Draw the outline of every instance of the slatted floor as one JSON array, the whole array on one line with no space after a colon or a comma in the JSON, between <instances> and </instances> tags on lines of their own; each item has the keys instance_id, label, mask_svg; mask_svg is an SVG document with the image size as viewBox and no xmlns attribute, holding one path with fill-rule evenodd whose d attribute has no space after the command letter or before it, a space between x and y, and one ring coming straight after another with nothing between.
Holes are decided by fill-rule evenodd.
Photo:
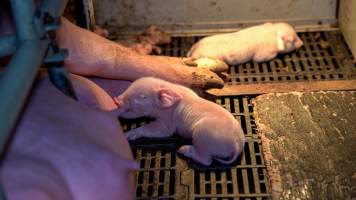
<instances>
[{"instance_id":1,"label":"slatted floor","mask_svg":"<svg viewBox=\"0 0 356 200\"><path fill-rule=\"evenodd\" d=\"M240 122L245 134L246 142L244 150L242 154L231 167L223 166L216 162L208 168L204 167L193 161L184 159L176 153L177 149L182 145L191 142L177 137L178 136L164 139L140 139L130 143L136 159L140 164L141 168L137 173L136 179L137 183L136 195L137 199L238 199L267 199L270 195L269 185L266 175L266 170L262 156L260 142L256 132L256 129L252 113L253 111L252 106L251 97L233 96L219 98L216 102L232 113L236 120ZM143 124L149 121L149 119L142 119L138 120L121 120L125 131Z\"/></svg>"},{"instance_id":2,"label":"slatted floor","mask_svg":"<svg viewBox=\"0 0 356 200\"><path fill-rule=\"evenodd\" d=\"M271 192L261 151L261 142L256 132L256 127L253 116L253 107L251 102L254 97L244 96L235 96L230 96L217 99L216 103L228 110L240 123L245 133L246 141L243 153L231 167L222 166L215 162L210 168L205 168L190 160L186 160L176 154L176 150L182 145L189 142L176 137L161 139L140 139L130 143L137 161L140 162L141 168L136 175L137 186L136 195L138 200L152 199L227 200L237 199L244 200L262 200L271 198ZM280 82L287 82L325 80L343 80L356 79L356 65L353 61L353 57L342 36L337 30L328 32L312 32L298 33L304 43L303 47L294 52L279 56L271 61L262 63L247 63L230 67L229 73L232 78L228 85L241 84ZM162 46L163 54L171 56L184 57L194 43L202 37L174 37L172 43ZM141 119L132 121L121 121L125 131L143 124L149 121L149 119Z\"/></svg>"},{"instance_id":3,"label":"slatted floor","mask_svg":"<svg viewBox=\"0 0 356 200\"><path fill-rule=\"evenodd\" d=\"M331 31L327 32L308 32L298 33L299 37L303 40L304 44L299 50L288 54L280 55L276 58L268 62L258 63L250 62L230 67L229 73L231 76L231 81L226 84L230 85L256 83L281 82L309 81L320 80L345 80L356 79L356 63L353 62L352 54L345 41L342 35L339 31ZM163 54L173 56L184 57L194 43L198 41L201 37L174 37L172 43L163 46Z\"/></svg>"}]
</instances>

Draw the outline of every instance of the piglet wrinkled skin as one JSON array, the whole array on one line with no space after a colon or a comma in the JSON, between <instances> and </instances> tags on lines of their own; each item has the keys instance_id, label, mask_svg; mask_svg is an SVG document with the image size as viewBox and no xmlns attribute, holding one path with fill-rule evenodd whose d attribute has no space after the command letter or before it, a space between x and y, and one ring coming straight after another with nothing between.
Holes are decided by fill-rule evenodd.
<instances>
[{"instance_id":1,"label":"piglet wrinkled skin","mask_svg":"<svg viewBox=\"0 0 356 200\"><path fill-rule=\"evenodd\" d=\"M288 23L266 23L261 25L251 27L237 32L224 34L219 34L203 38L195 44L191 48L187 55L194 58L209 57L219 59L230 65L234 65L246 62L252 60L258 62L267 61L274 58L279 53L287 53L299 48L303 45L302 41L297 35L294 29Z\"/></svg>"},{"instance_id":2,"label":"piglet wrinkled skin","mask_svg":"<svg viewBox=\"0 0 356 200\"><path fill-rule=\"evenodd\" d=\"M6 193L9 200L95 200L103 199L108 200L126 199L134 199L135 192L134 177L134 171L139 168L138 164L133 160L133 156L128 143L116 118L103 111L86 106L67 97L54 87L47 78L43 78L36 83L29 101L14 132L14 136L0 168L0 177ZM87 91L96 92L97 88L89 86ZM110 100L99 100L100 105L107 104ZM73 85L77 84L78 79L73 79ZM109 107L113 102L103 106ZM84 81L79 84L86 84ZM97 97L102 96L98 93Z\"/></svg>"},{"instance_id":3,"label":"piglet wrinkled skin","mask_svg":"<svg viewBox=\"0 0 356 200\"><path fill-rule=\"evenodd\" d=\"M175 132L179 135L186 138L192 138L193 145L184 145L177 151L184 155L204 165L210 165L214 159L226 164L232 163L242 151L245 142L243 131L239 124L229 112L218 105L214 103L199 97L191 90L185 87L152 77L146 77L134 81L124 93L114 98L119 108L115 113L124 118L135 118L143 116L151 116L156 120L138 128L130 130L126 135L129 140L133 140L142 137L165 137L173 135ZM220 158L228 158L228 160L224 160Z\"/></svg>"}]
</instances>

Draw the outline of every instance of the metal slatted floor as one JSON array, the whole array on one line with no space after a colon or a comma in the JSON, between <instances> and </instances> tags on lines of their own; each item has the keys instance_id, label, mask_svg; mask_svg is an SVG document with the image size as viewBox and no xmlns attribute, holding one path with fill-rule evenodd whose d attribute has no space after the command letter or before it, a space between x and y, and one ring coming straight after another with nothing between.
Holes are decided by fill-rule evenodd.
<instances>
[{"instance_id":1,"label":"metal slatted floor","mask_svg":"<svg viewBox=\"0 0 356 200\"><path fill-rule=\"evenodd\" d=\"M176 152L180 146L191 141L181 139L176 136L164 139L141 139L131 142L132 149L136 159L140 164L140 169L137 173L136 179L137 183L136 194L137 199L238 199L268 199L270 196L270 190L266 175L266 168L262 156L260 141L257 135L254 121L252 113L252 97L232 96L219 98L216 102L229 111L240 123L244 131L246 139L245 147L241 156L230 166L223 166L215 162L208 168L204 167L193 161L182 158ZM125 131L139 126L149 121L149 119L142 119L138 120L121 120Z\"/></svg>"},{"instance_id":2,"label":"metal slatted floor","mask_svg":"<svg viewBox=\"0 0 356 200\"><path fill-rule=\"evenodd\" d=\"M356 65L353 60L352 54L345 41L342 35L339 31L331 31L327 32L308 32L298 33L299 37L303 40L304 45L297 51L288 54L280 55L271 61L259 63L250 62L238 65L230 66L229 74L231 75L231 81L226 84L230 85L256 83L285 82L327 80L345 80L356 79ZM184 57L194 43L198 41L201 37L174 37L171 43L163 46L163 55L167 55L180 57Z\"/></svg>"},{"instance_id":3,"label":"metal slatted floor","mask_svg":"<svg viewBox=\"0 0 356 200\"><path fill-rule=\"evenodd\" d=\"M266 167L263 160L261 142L256 132L256 127L253 116L253 107L251 102L254 97L244 96L235 96L231 94L233 96L221 97L215 102L229 111L240 123L245 133L246 141L243 153L231 167L222 166L215 162L209 168L205 168L190 160L183 160L176 152L181 145L191 142L177 137L162 139L140 139L130 143L136 159L140 164L141 168L137 173L136 179L137 183L136 196L138 200L149 199L156 199L223 200L241 199L246 200L262 200L271 198L271 191L266 172ZM259 83L307 81L338 80L345 80L356 79L356 65L353 61L353 57L342 36L337 30L328 32L312 32L298 33L304 43L303 47L294 52L279 56L271 61L262 63L255 63L251 62L230 67L229 73L232 78L228 85ZM163 55L184 57L192 45L202 37L174 37L172 43L162 46ZM140 119L138 120L121 120L125 131L139 126L151 119Z\"/></svg>"}]
</instances>

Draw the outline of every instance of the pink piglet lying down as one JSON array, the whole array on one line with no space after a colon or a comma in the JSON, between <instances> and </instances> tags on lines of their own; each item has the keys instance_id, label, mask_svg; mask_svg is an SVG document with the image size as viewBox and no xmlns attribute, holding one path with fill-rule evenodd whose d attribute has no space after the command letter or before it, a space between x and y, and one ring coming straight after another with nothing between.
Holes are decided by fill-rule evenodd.
<instances>
[{"instance_id":1,"label":"pink piglet lying down","mask_svg":"<svg viewBox=\"0 0 356 200\"><path fill-rule=\"evenodd\" d=\"M159 79L148 77L144 77L133 82L125 92L119 96L114 98L119 108L114 113L124 118L135 118L143 116L151 116L156 120L138 128L128 131L126 135L127 139L132 140L142 137L165 137L170 136L176 133L182 137L188 138L192 138L193 145L184 145L178 149L178 152L204 165L211 165L213 158L224 164L229 164L236 160L237 157L243 149L245 141L244 135L240 125L230 113L217 104L201 98L188 88ZM225 161L221 158L229 158Z\"/></svg>"},{"instance_id":2,"label":"pink piglet lying down","mask_svg":"<svg viewBox=\"0 0 356 200\"><path fill-rule=\"evenodd\" d=\"M213 35L202 39L192 46L192 47L186 56L196 58L208 57L221 60L230 65L234 65L246 62L252 60L258 62L267 61L274 58L279 53L287 53L299 48L303 45L302 41L297 35L293 27L286 23L266 23L261 25L255 26L231 33Z\"/></svg>"}]
</instances>

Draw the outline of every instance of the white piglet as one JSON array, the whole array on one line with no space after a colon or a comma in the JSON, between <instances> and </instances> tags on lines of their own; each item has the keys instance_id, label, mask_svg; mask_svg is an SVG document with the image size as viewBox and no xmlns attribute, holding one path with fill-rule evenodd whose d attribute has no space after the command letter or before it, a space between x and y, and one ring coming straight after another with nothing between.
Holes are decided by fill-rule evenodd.
<instances>
[{"instance_id":1,"label":"white piglet","mask_svg":"<svg viewBox=\"0 0 356 200\"><path fill-rule=\"evenodd\" d=\"M301 47L303 44L302 40L298 37L293 27L286 23L267 23L260 25L251 27L237 32L224 34L219 34L203 38L195 44L194 44L186 56L196 58L208 57L222 60L223 61L230 65L234 65L246 62L252 60L258 62L266 61L274 58L279 53L287 53Z\"/></svg>"},{"instance_id":2,"label":"white piglet","mask_svg":"<svg viewBox=\"0 0 356 200\"><path fill-rule=\"evenodd\" d=\"M142 137L167 137L176 133L185 138L192 138L193 145L184 145L179 148L178 152L204 165L211 165L213 158L224 164L229 164L236 160L237 157L243 149L245 140L243 132L240 125L232 115L226 110L217 104L201 98L188 88L159 79L147 77L134 81L125 92L119 96L114 98L119 108L115 113L124 118L135 118L143 116L152 116L155 120L138 128L130 130L126 135L127 139L132 140Z\"/></svg>"}]
</instances>

